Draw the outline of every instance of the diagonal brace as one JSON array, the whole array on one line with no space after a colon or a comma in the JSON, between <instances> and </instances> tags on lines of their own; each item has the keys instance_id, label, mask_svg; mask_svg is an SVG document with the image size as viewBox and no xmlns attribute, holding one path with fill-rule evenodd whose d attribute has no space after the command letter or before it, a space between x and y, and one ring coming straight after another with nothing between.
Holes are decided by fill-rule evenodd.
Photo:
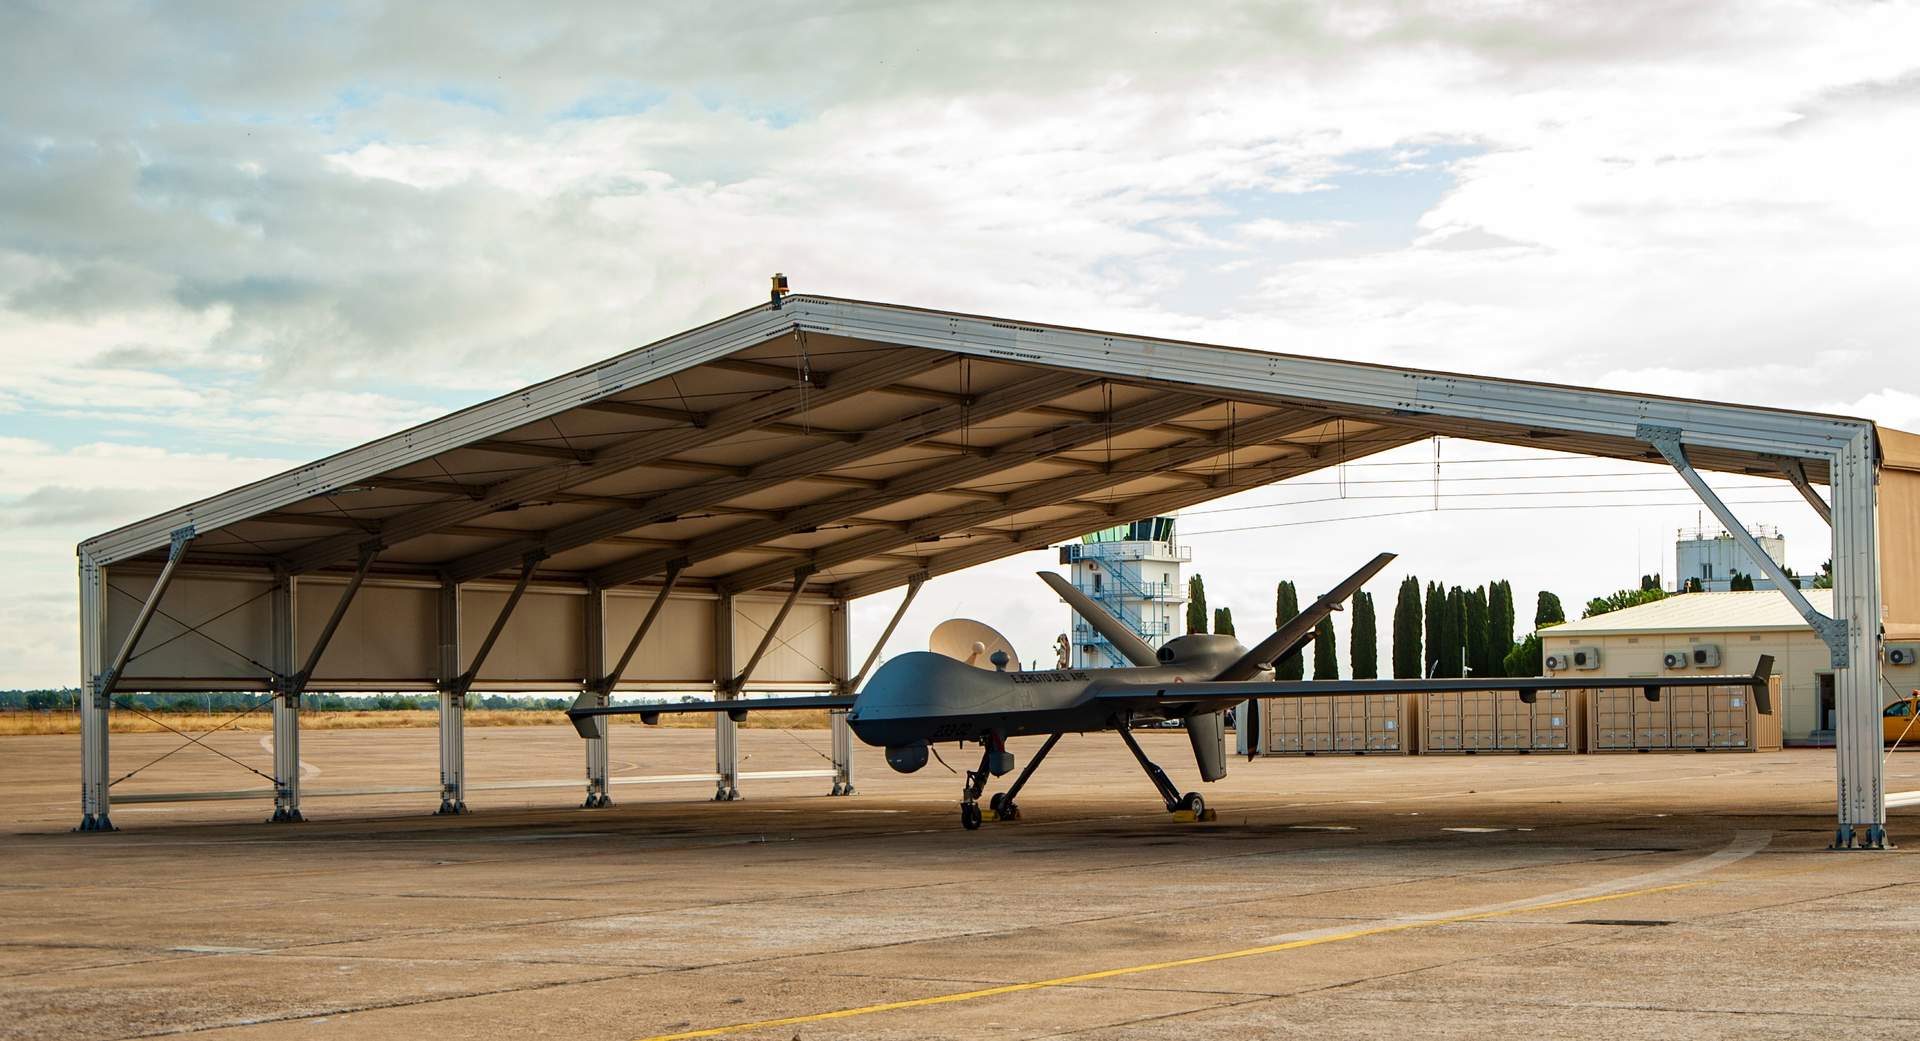
<instances>
[{"instance_id":1,"label":"diagonal brace","mask_svg":"<svg viewBox=\"0 0 1920 1041\"><path fill-rule=\"evenodd\" d=\"M451 688L457 693L463 695L469 691L512 613L525 592L538 565L544 558L539 554L529 554L524 558L520 575L513 590L499 612L488 633L479 647L468 669L455 679Z\"/></svg>"},{"instance_id":2,"label":"diagonal brace","mask_svg":"<svg viewBox=\"0 0 1920 1041\"><path fill-rule=\"evenodd\" d=\"M791 589L779 610L766 628L762 638L740 673L729 681L727 687L729 693L736 695L743 689L759 663L770 647L793 607L804 590L812 573L810 568L795 569Z\"/></svg>"},{"instance_id":3,"label":"diagonal brace","mask_svg":"<svg viewBox=\"0 0 1920 1041\"><path fill-rule=\"evenodd\" d=\"M1831 527L1833 522L1831 508L1827 501L1818 494L1807 477L1803 460L1791 458L1784 458L1776 461L1776 465L1819 516Z\"/></svg>"},{"instance_id":4,"label":"diagonal brace","mask_svg":"<svg viewBox=\"0 0 1920 1041\"><path fill-rule=\"evenodd\" d=\"M1725 503L1706 483L1689 461L1678 429L1642 423L1636 430L1636 436L1658 450L1745 551L1758 568L1765 573L1829 648L1832 666L1839 669L1849 667L1848 625L1844 620L1832 618L1816 610L1784 569L1767 554Z\"/></svg>"},{"instance_id":5,"label":"diagonal brace","mask_svg":"<svg viewBox=\"0 0 1920 1041\"><path fill-rule=\"evenodd\" d=\"M94 696L102 701L110 698L115 685L126 667L137 644L151 620L196 532L191 524L172 532L168 556L148 596L141 606L113 662L96 678Z\"/></svg>"},{"instance_id":6,"label":"diagonal brace","mask_svg":"<svg viewBox=\"0 0 1920 1041\"><path fill-rule=\"evenodd\" d=\"M877 639L857 674L848 682L844 693L857 693L883 649L927 579L927 575L919 574L909 579L904 598Z\"/></svg>"},{"instance_id":7,"label":"diagonal brace","mask_svg":"<svg viewBox=\"0 0 1920 1041\"><path fill-rule=\"evenodd\" d=\"M303 692L313 675L318 663L331 641L356 595L362 586L378 552L378 545L370 544L362 548L359 562L353 575L338 600L302 667L284 681L284 690L287 695L296 697Z\"/></svg>"},{"instance_id":8,"label":"diagonal brace","mask_svg":"<svg viewBox=\"0 0 1920 1041\"><path fill-rule=\"evenodd\" d=\"M599 678L595 684L595 689L604 694L612 691L628 667L638 648L654 624L673 591L682 572L686 566L686 560L675 560L669 564L658 594L616 663L606 676Z\"/></svg>"}]
</instances>

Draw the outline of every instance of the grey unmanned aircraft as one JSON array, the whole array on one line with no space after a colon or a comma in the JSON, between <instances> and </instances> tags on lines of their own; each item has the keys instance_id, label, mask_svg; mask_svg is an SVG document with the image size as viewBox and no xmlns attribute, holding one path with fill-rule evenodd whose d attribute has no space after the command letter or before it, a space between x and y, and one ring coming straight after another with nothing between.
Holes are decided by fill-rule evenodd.
<instances>
[{"instance_id":1,"label":"grey unmanned aircraft","mask_svg":"<svg viewBox=\"0 0 1920 1041\"><path fill-rule=\"evenodd\" d=\"M934 743L975 741L984 747L980 765L966 773L961 803L962 826L976 830L984 820L1018 820L1016 796L1064 734L1115 730L1158 790L1169 812L1197 821L1213 818L1199 793L1181 791L1141 748L1131 729L1142 723L1180 720L1188 735L1202 781L1215 782L1226 775L1225 709L1258 698L1439 691L1512 691L1532 703L1540 690L1642 688L1651 701L1663 687L1750 686L1759 712L1770 712L1767 688L1772 659L1763 655L1755 674L1658 677L1371 679L1336 681L1278 681L1272 664L1306 646L1317 624L1395 557L1383 552L1250 650L1226 634L1193 634L1176 637L1156 650L1105 609L1057 574L1041 571L1040 576L1132 664L1129 668L1016 671L1005 650L993 652L991 672L946 655L917 651L894 656L854 695L574 707L568 713L583 737L595 736L597 716L635 714L651 725L664 713L725 713L738 722L755 710L846 709L849 729L865 743L885 749L886 762L897 772L912 773L925 766ZM1004 743L1009 736L1046 733L1047 739L1010 786L992 797L984 814L978 803L990 778L1009 774L1016 763Z\"/></svg>"}]
</instances>

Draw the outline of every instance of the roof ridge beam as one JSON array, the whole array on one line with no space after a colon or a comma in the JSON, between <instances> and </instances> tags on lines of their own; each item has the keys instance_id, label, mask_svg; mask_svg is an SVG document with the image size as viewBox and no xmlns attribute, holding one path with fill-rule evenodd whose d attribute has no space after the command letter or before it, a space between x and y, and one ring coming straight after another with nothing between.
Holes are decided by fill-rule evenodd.
<instances>
[{"instance_id":1,"label":"roof ridge beam","mask_svg":"<svg viewBox=\"0 0 1920 1041\"><path fill-rule=\"evenodd\" d=\"M1012 545L994 544L966 547L928 558L924 566L889 569L851 577L830 587L835 598L854 599L900 585L919 575L934 577L1070 538L1111 524L1113 518L1153 516L1220 496L1224 487L1230 489L1246 486L1245 481L1261 484L1273 483L1311 470L1285 466L1287 461L1254 465L1235 472L1232 484L1154 493L1057 521L1050 521L1009 534ZM1384 438L1340 443L1336 451L1313 458L1317 469L1422 440L1426 435L1387 427L1378 431Z\"/></svg>"},{"instance_id":2,"label":"roof ridge beam","mask_svg":"<svg viewBox=\"0 0 1920 1041\"><path fill-rule=\"evenodd\" d=\"M742 477L719 484L698 484L657 495L644 507L624 507L597 514L526 539L506 543L448 562L443 569L451 581L462 581L499 571L527 552L538 551L551 556L647 525L664 522L684 513L849 464L981 421L1020 411L1099 380L1091 375L1048 373L979 396L970 403L938 407L865 433L858 442L817 445L756 464Z\"/></svg>"},{"instance_id":3,"label":"roof ridge beam","mask_svg":"<svg viewBox=\"0 0 1920 1041\"><path fill-rule=\"evenodd\" d=\"M544 468L491 484L469 501L429 505L386 519L376 539L381 546L390 546L555 491L615 474L740 433L776 419L805 411L935 369L950 362L954 356L948 352L921 350L898 355L888 354L837 372L831 389L808 385L789 387L710 413L707 426L667 432L650 432L594 451L590 462L573 466ZM354 556L366 538L350 534L327 539L287 555L287 569L293 574L313 570Z\"/></svg>"},{"instance_id":4,"label":"roof ridge beam","mask_svg":"<svg viewBox=\"0 0 1920 1041\"><path fill-rule=\"evenodd\" d=\"M988 475L1006 467L1011 457L1016 463L1034 461L1023 456L1041 456L1082 447L1123 432L1129 432L1209 405L1208 398L1173 394L1116 411L1107 422L1069 424L998 447L986 457L966 456L888 480L878 496L850 493L798 507L771 521L736 526L692 541L685 552L690 560L710 559L769 540L806 531L870 509L933 492L948 492L952 484ZM629 583L656 573L665 560L650 552L620 560L594 571L594 580L609 586ZM996 505L1004 502L1006 494L986 493Z\"/></svg>"},{"instance_id":5,"label":"roof ridge beam","mask_svg":"<svg viewBox=\"0 0 1920 1041\"><path fill-rule=\"evenodd\" d=\"M1010 493L1006 502L998 507L962 507L910 521L903 530L891 530L862 534L818 548L812 555L813 567L822 571L917 543L928 537L951 534L957 526L987 523L1027 511L1063 503L1083 495L1152 475L1157 471L1189 464L1276 438L1283 438L1325 423L1329 417L1318 412L1305 417L1296 412L1264 416L1241 425L1237 431L1224 431L1205 437L1139 452L1116 460L1112 468L1101 473L1043 480ZM782 577L765 566L757 565L734 574L719 576L715 583L735 592L759 588Z\"/></svg>"}]
</instances>

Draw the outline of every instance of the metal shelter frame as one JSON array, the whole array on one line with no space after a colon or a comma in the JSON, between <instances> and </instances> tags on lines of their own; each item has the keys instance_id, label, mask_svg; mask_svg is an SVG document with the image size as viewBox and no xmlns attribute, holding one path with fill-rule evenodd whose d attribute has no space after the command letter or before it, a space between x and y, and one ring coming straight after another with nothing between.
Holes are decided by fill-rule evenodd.
<instances>
[{"instance_id":1,"label":"metal shelter frame","mask_svg":"<svg viewBox=\"0 0 1920 1041\"><path fill-rule=\"evenodd\" d=\"M774 301L379 440L87 540L78 547L82 667L82 829L108 828L114 799L273 797L276 820L299 820L298 707L306 691L435 691L441 703L441 812L465 810L466 781L461 714L474 690L568 691L589 702L651 691L742 697L777 691L852 691L872 666L878 647L854 671L846 621L849 601L904 585L907 605L926 579L1439 435L1672 465L1732 533L1746 530L1700 472L1736 472L1790 481L1833 525L1834 619L1795 602L1832 648L1838 689L1836 773L1838 845L1885 843L1877 670L1882 636L1878 515L1879 431L1863 419L1302 357L825 297L776 295ZM111 793L107 731L115 691L258 690L274 698L275 781L270 793ZM664 779L712 782L720 800L740 795L733 722L717 718L715 773ZM607 806L610 783L661 779L608 777L605 726L586 748L586 806ZM833 770L779 773L831 776L835 795L854 790L844 713L833 715Z\"/></svg>"}]
</instances>

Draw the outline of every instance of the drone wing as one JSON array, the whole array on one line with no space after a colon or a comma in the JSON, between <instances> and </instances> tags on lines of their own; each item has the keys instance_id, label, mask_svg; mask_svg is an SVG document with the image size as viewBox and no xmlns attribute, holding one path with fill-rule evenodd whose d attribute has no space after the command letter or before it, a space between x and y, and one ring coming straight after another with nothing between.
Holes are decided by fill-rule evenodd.
<instances>
[{"instance_id":1,"label":"drone wing","mask_svg":"<svg viewBox=\"0 0 1920 1041\"><path fill-rule=\"evenodd\" d=\"M852 695L832 695L697 701L672 703L597 705L582 704L589 696L584 694L566 714L582 737L600 737L594 722L598 717L621 715L639 715L643 723L653 725L664 714L707 714L726 713L735 723L744 720L749 712L762 711L851 708L856 698Z\"/></svg>"},{"instance_id":2,"label":"drone wing","mask_svg":"<svg viewBox=\"0 0 1920 1041\"><path fill-rule=\"evenodd\" d=\"M1251 698L1304 697L1350 694L1446 692L1518 692L1525 699L1531 692L1559 690L1641 688L1653 694L1668 688L1741 686L1751 689L1757 710L1766 715L1772 712L1768 683L1773 665L1772 656L1762 654L1753 675L1720 675L1657 677L1506 677L1427 679L1369 679L1334 681L1215 681L1149 685L1116 682L1100 687L1092 697L1118 707L1192 706L1192 711L1213 711Z\"/></svg>"}]
</instances>

